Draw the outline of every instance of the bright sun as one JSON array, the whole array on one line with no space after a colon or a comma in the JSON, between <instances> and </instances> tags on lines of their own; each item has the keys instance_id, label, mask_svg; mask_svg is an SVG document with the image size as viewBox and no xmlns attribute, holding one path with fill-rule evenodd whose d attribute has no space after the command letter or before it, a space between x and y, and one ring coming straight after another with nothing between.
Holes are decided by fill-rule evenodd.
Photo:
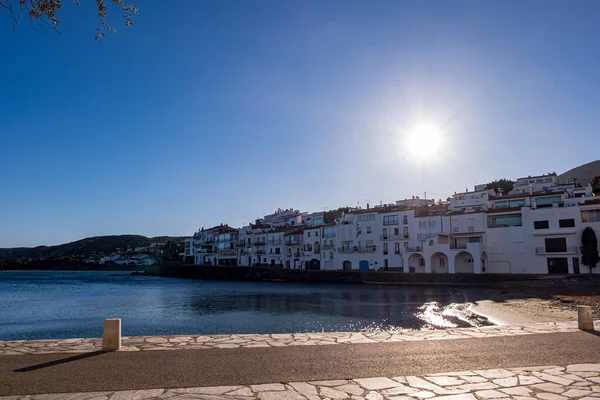
<instances>
[{"instance_id":1,"label":"bright sun","mask_svg":"<svg viewBox=\"0 0 600 400\"><path fill-rule=\"evenodd\" d=\"M429 159L438 155L442 148L443 140L443 136L438 129L430 125L419 125L410 132L408 136L406 145L410 156L418 159Z\"/></svg>"}]
</instances>

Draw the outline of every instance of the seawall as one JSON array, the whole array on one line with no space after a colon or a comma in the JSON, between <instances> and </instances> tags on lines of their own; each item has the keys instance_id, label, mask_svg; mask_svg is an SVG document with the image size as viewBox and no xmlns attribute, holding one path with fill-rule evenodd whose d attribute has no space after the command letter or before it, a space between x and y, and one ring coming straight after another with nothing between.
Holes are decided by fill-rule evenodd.
<instances>
[{"instance_id":1,"label":"seawall","mask_svg":"<svg viewBox=\"0 0 600 400\"><path fill-rule=\"evenodd\" d=\"M446 285L458 286L463 285L473 286L507 282L568 280L594 280L600 283L598 277L586 275L573 275L485 274L480 275L468 274L419 274L413 273L373 271L368 272L352 271L296 270L281 268L231 266L195 265L166 262L150 269L146 269L147 274L169 277L208 280L237 281L274 281L304 283L348 284L413 284Z\"/></svg>"}]
</instances>

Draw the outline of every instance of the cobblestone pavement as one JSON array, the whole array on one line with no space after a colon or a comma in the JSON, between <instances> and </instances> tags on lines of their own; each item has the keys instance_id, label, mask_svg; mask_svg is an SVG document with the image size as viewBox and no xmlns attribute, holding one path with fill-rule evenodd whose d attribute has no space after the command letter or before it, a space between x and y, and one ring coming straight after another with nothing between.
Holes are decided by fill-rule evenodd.
<instances>
[{"instance_id":1,"label":"cobblestone pavement","mask_svg":"<svg viewBox=\"0 0 600 400\"><path fill-rule=\"evenodd\" d=\"M0 400L99 400L188 399L221 400L233 399L242 400L258 399L263 400L327 400L332 399L373 400L532 400L600 400L600 364L576 364L565 366L544 366L452 372L420 376L384 377L344 380L261 384L260 385L138 390L111 392L71 393L0 397Z\"/></svg>"},{"instance_id":2,"label":"cobblestone pavement","mask_svg":"<svg viewBox=\"0 0 600 400\"><path fill-rule=\"evenodd\" d=\"M365 343L379 343L405 341L459 339L522 335L578 331L576 321L507 326L493 326L439 330L412 330L388 332L384 331L353 333L334 332L324 333L270 334L246 334L191 336L170 336L126 337L122 338L122 351L173 350L194 349L272 347L311 345L325 345ZM101 350L102 340L97 338L85 339L40 340L24 341L0 341L0 355L42 354L61 353L79 353Z\"/></svg>"}]
</instances>

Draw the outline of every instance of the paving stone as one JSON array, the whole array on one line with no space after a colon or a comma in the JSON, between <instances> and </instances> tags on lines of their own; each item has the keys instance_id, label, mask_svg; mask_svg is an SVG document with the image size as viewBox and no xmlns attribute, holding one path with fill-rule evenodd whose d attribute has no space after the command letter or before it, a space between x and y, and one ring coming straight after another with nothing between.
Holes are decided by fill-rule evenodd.
<instances>
[{"instance_id":1,"label":"paving stone","mask_svg":"<svg viewBox=\"0 0 600 400\"><path fill-rule=\"evenodd\" d=\"M305 397L294 391L283 390L285 391L267 391L258 393L258 398L262 400L306 400Z\"/></svg>"},{"instance_id":2,"label":"paving stone","mask_svg":"<svg viewBox=\"0 0 600 400\"><path fill-rule=\"evenodd\" d=\"M279 391L285 391L286 389L284 385L279 383L274 383L272 384L250 385L251 390L254 392Z\"/></svg>"},{"instance_id":3,"label":"paving stone","mask_svg":"<svg viewBox=\"0 0 600 400\"><path fill-rule=\"evenodd\" d=\"M414 398L407 396L386 396L387 399L392 400L414 400Z\"/></svg>"},{"instance_id":4,"label":"paving stone","mask_svg":"<svg viewBox=\"0 0 600 400\"><path fill-rule=\"evenodd\" d=\"M317 386L328 386L332 387L344 385L345 384L349 382L345 380L330 380L328 381L314 381L308 382L311 384Z\"/></svg>"},{"instance_id":5,"label":"paving stone","mask_svg":"<svg viewBox=\"0 0 600 400\"><path fill-rule=\"evenodd\" d=\"M241 388L241 386L217 386L215 387L200 387L188 388L172 389L173 392L180 394L195 394L216 395L221 395L228 392L236 390Z\"/></svg>"},{"instance_id":6,"label":"paving stone","mask_svg":"<svg viewBox=\"0 0 600 400\"><path fill-rule=\"evenodd\" d=\"M554 383L540 383L542 384L531 385L530 387L538 391L548 392L555 393L559 394L565 391L565 387Z\"/></svg>"},{"instance_id":7,"label":"paving stone","mask_svg":"<svg viewBox=\"0 0 600 400\"><path fill-rule=\"evenodd\" d=\"M384 400L383 396L380 394L376 392L372 391L373 392L369 392L365 397L366 400Z\"/></svg>"},{"instance_id":8,"label":"paving stone","mask_svg":"<svg viewBox=\"0 0 600 400\"><path fill-rule=\"evenodd\" d=\"M435 395L435 394L431 392L427 391L421 391L411 394L409 394L410 396L419 398L424 399L428 399L436 396Z\"/></svg>"},{"instance_id":9,"label":"paving stone","mask_svg":"<svg viewBox=\"0 0 600 400\"><path fill-rule=\"evenodd\" d=\"M448 390L418 377L414 376L407 376L406 378L409 385L412 387L423 389L427 390L432 391L437 394L452 394Z\"/></svg>"},{"instance_id":10,"label":"paving stone","mask_svg":"<svg viewBox=\"0 0 600 400\"><path fill-rule=\"evenodd\" d=\"M231 391L226 393L229 396L240 396L253 397L254 395L250 388L246 387L242 387L242 388Z\"/></svg>"},{"instance_id":11,"label":"paving stone","mask_svg":"<svg viewBox=\"0 0 600 400\"><path fill-rule=\"evenodd\" d=\"M531 385L540 383L544 383L543 382L542 380L538 378L533 376L519 375L518 377L520 386L521 385Z\"/></svg>"},{"instance_id":12,"label":"paving stone","mask_svg":"<svg viewBox=\"0 0 600 400\"><path fill-rule=\"evenodd\" d=\"M496 390L485 390L481 391L478 391L474 393L480 398L485 399L497 399L501 398L506 397L506 394L498 391Z\"/></svg>"},{"instance_id":13,"label":"paving stone","mask_svg":"<svg viewBox=\"0 0 600 400\"><path fill-rule=\"evenodd\" d=\"M398 382L388 378L381 378L373 378L355 379L353 380L363 387L368 390L380 390L395 387L401 386L402 384Z\"/></svg>"},{"instance_id":14,"label":"paving stone","mask_svg":"<svg viewBox=\"0 0 600 400\"><path fill-rule=\"evenodd\" d=\"M399 386L388 389L383 390L382 393L383 395L388 396L394 395L409 394L419 392L419 390L418 390L402 384Z\"/></svg>"},{"instance_id":15,"label":"paving stone","mask_svg":"<svg viewBox=\"0 0 600 400\"><path fill-rule=\"evenodd\" d=\"M432 376L451 376L460 377L464 379L465 376L476 376L478 375L474 372L470 371L460 371L456 372L440 373L426 375L427 377Z\"/></svg>"},{"instance_id":16,"label":"paving stone","mask_svg":"<svg viewBox=\"0 0 600 400\"><path fill-rule=\"evenodd\" d=\"M576 371L578 372L573 372L573 375L575 375L579 376L583 378L593 377L597 377L600 373L596 372Z\"/></svg>"},{"instance_id":17,"label":"paving stone","mask_svg":"<svg viewBox=\"0 0 600 400\"><path fill-rule=\"evenodd\" d=\"M407 384L407 382L406 377L396 377L392 378L392 379L398 382L403 384Z\"/></svg>"},{"instance_id":18,"label":"paving stone","mask_svg":"<svg viewBox=\"0 0 600 400\"><path fill-rule=\"evenodd\" d=\"M585 381L581 381L583 382L576 382L571 385L571 386L580 387L590 386L594 384L591 382Z\"/></svg>"},{"instance_id":19,"label":"paving stone","mask_svg":"<svg viewBox=\"0 0 600 400\"><path fill-rule=\"evenodd\" d=\"M569 373L574 372L600 372L600 364L577 364L573 365L569 365L567 368L567 372Z\"/></svg>"},{"instance_id":20,"label":"paving stone","mask_svg":"<svg viewBox=\"0 0 600 400\"><path fill-rule=\"evenodd\" d=\"M457 386L448 387L445 389L454 390L454 389L471 391L478 390L484 390L495 389L499 386L491 382L483 382L481 383L473 383L465 384Z\"/></svg>"},{"instance_id":21,"label":"paving stone","mask_svg":"<svg viewBox=\"0 0 600 400\"><path fill-rule=\"evenodd\" d=\"M516 386L518 387L503 388L498 390L506 394L513 396L526 396L528 397L533 390L523 386Z\"/></svg>"},{"instance_id":22,"label":"paving stone","mask_svg":"<svg viewBox=\"0 0 600 400\"><path fill-rule=\"evenodd\" d=\"M567 386L574 382L572 381L574 380L567 379L557 376L541 372L532 372L533 375L543 380Z\"/></svg>"},{"instance_id":23,"label":"paving stone","mask_svg":"<svg viewBox=\"0 0 600 400\"><path fill-rule=\"evenodd\" d=\"M475 370L476 373L488 379L494 379L505 378L510 377L516 375L515 372L509 371L505 369L491 369L489 370Z\"/></svg>"},{"instance_id":24,"label":"paving stone","mask_svg":"<svg viewBox=\"0 0 600 400\"><path fill-rule=\"evenodd\" d=\"M289 384L296 390L296 391L305 396L318 396L318 393L316 387L310 384L303 382L293 382Z\"/></svg>"},{"instance_id":25,"label":"paving stone","mask_svg":"<svg viewBox=\"0 0 600 400\"><path fill-rule=\"evenodd\" d=\"M440 396L436 397L436 400L476 400L476 398L473 394L467 393L465 394L461 394L444 396Z\"/></svg>"},{"instance_id":26,"label":"paving stone","mask_svg":"<svg viewBox=\"0 0 600 400\"><path fill-rule=\"evenodd\" d=\"M462 376L460 377L468 383L478 383L487 382L487 379L480 376Z\"/></svg>"},{"instance_id":27,"label":"paving stone","mask_svg":"<svg viewBox=\"0 0 600 400\"><path fill-rule=\"evenodd\" d=\"M364 390L357 384L352 383L344 385L340 386L334 388L341 391L342 391L350 395L356 395L360 396L364 394Z\"/></svg>"},{"instance_id":28,"label":"paving stone","mask_svg":"<svg viewBox=\"0 0 600 400\"><path fill-rule=\"evenodd\" d=\"M563 396L553 393L537 393L536 397L540 399L547 400L567 400L567 398Z\"/></svg>"},{"instance_id":29,"label":"paving stone","mask_svg":"<svg viewBox=\"0 0 600 400\"><path fill-rule=\"evenodd\" d=\"M502 387L508 387L517 386L518 384L518 378L515 376L511 377L492 380L493 383L498 385Z\"/></svg>"},{"instance_id":30,"label":"paving stone","mask_svg":"<svg viewBox=\"0 0 600 400\"><path fill-rule=\"evenodd\" d=\"M590 394L590 390L581 389L581 388L579 389L570 389L562 393L562 396L567 396L565 397L572 398L586 396Z\"/></svg>"},{"instance_id":31,"label":"paving stone","mask_svg":"<svg viewBox=\"0 0 600 400\"><path fill-rule=\"evenodd\" d=\"M154 397L160 396L164 391L164 389L152 389L148 390L140 390L122 391L114 393L110 398L110 400L135 400L148 399Z\"/></svg>"},{"instance_id":32,"label":"paving stone","mask_svg":"<svg viewBox=\"0 0 600 400\"><path fill-rule=\"evenodd\" d=\"M450 376L429 376L425 378L437 385L442 386L454 386L459 385L465 383L465 381L456 377Z\"/></svg>"},{"instance_id":33,"label":"paving stone","mask_svg":"<svg viewBox=\"0 0 600 400\"><path fill-rule=\"evenodd\" d=\"M344 399L348 398L348 394L342 391L329 387L322 387L318 390L320 391L320 395L323 396L333 399Z\"/></svg>"}]
</instances>

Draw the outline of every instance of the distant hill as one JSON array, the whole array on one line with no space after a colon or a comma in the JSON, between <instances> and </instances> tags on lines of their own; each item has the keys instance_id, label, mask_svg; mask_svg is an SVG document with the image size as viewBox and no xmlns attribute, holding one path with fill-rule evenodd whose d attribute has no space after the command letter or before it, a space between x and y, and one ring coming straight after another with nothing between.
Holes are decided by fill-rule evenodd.
<instances>
[{"instance_id":1,"label":"distant hill","mask_svg":"<svg viewBox=\"0 0 600 400\"><path fill-rule=\"evenodd\" d=\"M114 252L119 248L123 250L130 248L143 247L155 242L165 242L168 240L177 240L181 238L177 237L158 237L150 238L139 235L114 235L112 236L101 236L82 239L74 242L53 246L41 246L28 248L24 247L14 248L0 248L0 261L12 260L21 258L42 259L46 259L60 257L86 257L100 253L107 254Z\"/></svg>"},{"instance_id":2,"label":"distant hill","mask_svg":"<svg viewBox=\"0 0 600 400\"><path fill-rule=\"evenodd\" d=\"M585 186L589 184L595 176L600 176L600 160L587 163L572 169L558 176L559 182L564 183L571 183L576 179L577 183L582 184L580 185Z\"/></svg>"}]
</instances>

